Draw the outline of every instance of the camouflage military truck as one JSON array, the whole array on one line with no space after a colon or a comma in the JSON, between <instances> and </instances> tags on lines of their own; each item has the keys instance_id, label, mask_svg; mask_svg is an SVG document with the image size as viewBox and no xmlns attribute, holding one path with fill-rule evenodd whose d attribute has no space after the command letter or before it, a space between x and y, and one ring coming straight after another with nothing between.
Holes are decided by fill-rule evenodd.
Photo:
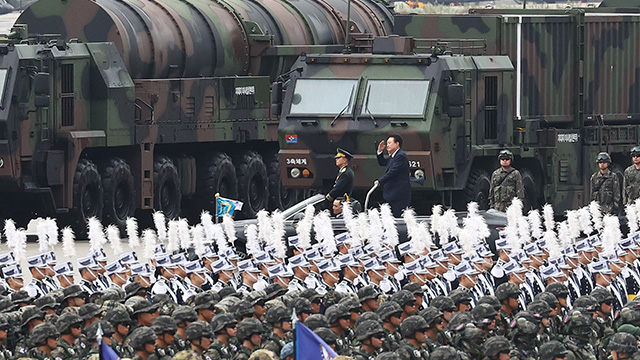
<instances>
[{"instance_id":1,"label":"camouflage military truck","mask_svg":"<svg viewBox=\"0 0 640 360\"><path fill-rule=\"evenodd\" d=\"M137 210L161 210L171 219L191 210L196 215L202 209L213 210L215 193L245 201L244 215L251 216L271 202L271 207L285 207L295 202L295 196L280 185L277 158L277 119L272 112L271 82L288 71L300 52L342 52L346 36L390 34L393 19L386 7L372 0L351 0L349 32L345 32L347 0L278 2L268 0L244 1L160 0L123 1L109 0L45 0L35 3L21 14L8 41L0 46L0 211L13 218L22 208L26 216L34 210L40 215L64 214L82 230L89 216L120 225Z\"/></svg>"},{"instance_id":2,"label":"camouflage military truck","mask_svg":"<svg viewBox=\"0 0 640 360\"><path fill-rule=\"evenodd\" d=\"M498 167L497 155L501 149L510 149L515 155L514 166L521 172L528 205L535 206L550 202L560 211L584 205L589 201L589 177L594 172L597 153L609 151L618 170L630 164L629 149L639 143L640 105L640 51L635 40L640 36L638 9L598 8L565 10L472 10L469 14L395 15L394 33L402 37L373 40L368 54L333 55L325 54L303 56L297 61L284 101L279 129L281 176L286 187L330 188L335 178L336 169L333 160L336 147L347 149L355 156L350 163L355 172L355 187L362 192L385 172L376 162L376 144L394 132L403 136L412 176L425 178L425 185L412 184L414 206L436 202L462 207L469 201L476 200L486 209L490 173Z\"/></svg>"}]
</instances>

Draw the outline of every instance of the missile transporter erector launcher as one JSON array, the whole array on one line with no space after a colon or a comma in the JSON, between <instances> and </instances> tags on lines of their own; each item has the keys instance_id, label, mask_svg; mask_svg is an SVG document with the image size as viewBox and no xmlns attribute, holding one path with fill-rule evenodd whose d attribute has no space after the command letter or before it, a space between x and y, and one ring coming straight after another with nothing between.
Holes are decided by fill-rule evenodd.
<instances>
[{"instance_id":1,"label":"missile transporter erector launcher","mask_svg":"<svg viewBox=\"0 0 640 360\"><path fill-rule=\"evenodd\" d=\"M413 175L425 175L425 185L412 184L413 206L436 202L463 208L467 202L474 200L487 208L490 173L498 167L497 154L506 147L515 154L514 166L522 172L527 206L539 206L549 201L559 212L589 203L589 178L596 169L595 158L603 150L611 153L615 171L619 174L630 163L629 150L640 142L640 48L636 40L640 37L640 12L636 9L597 8L567 11L475 9L469 14L395 15L394 34L415 39L413 45L396 46L373 46L373 55L306 55L296 66L300 71L288 86L279 129L281 173L284 186L330 188L335 179L336 169L332 159L336 146L353 152L357 188L363 193L385 170L377 165L375 145L391 133L402 134ZM341 105L322 112L301 105L316 101L306 85L314 80L346 84L315 95L321 102L328 97L343 98ZM409 115L405 109L416 110Z\"/></svg>"},{"instance_id":2,"label":"missile transporter erector launcher","mask_svg":"<svg viewBox=\"0 0 640 360\"><path fill-rule=\"evenodd\" d=\"M347 2L343 0L304 0L293 3L268 0L243 1L115 0L44 0L23 11L8 42L0 46L0 80L2 86L0 114L0 217L15 217L20 210L28 218L34 211L40 215L64 214L81 231L91 215L121 226L137 210L161 210L170 218L188 215L197 216L201 209L214 210L216 193L245 202L244 216L252 216L263 207L282 208L296 201L295 193L281 187L277 157L277 119L272 112L271 82L288 71L300 52L340 52L344 48ZM392 18L385 6L369 0L353 0L349 35L353 38L386 35L391 32Z\"/></svg>"}]
</instances>

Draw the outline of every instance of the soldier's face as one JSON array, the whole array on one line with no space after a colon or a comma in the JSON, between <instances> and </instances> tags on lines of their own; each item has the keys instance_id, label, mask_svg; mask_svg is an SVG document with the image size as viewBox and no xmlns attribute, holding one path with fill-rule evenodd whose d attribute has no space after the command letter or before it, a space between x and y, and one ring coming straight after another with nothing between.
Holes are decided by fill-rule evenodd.
<instances>
[{"instance_id":1,"label":"soldier's face","mask_svg":"<svg viewBox=\"0 0 640 360\"><path fill-rule=\"evenodd\" d=\"M336 166L340 167L340 168L346 165L347 165L348 161L347 161L346 157L337 157L336 159L335 157L335 162Z\"/></svg>"},{"instance_id":2,"label":"soldier's face","mask_svg":"<svg viewBox=\"0 0 640 360\"><path fill-rule=\"evenodd\" d=\"M510 167L511 165L511 159L509 158L501 158L500 161L500 166L505 167Z\"/></svg>"},{"instance_id":3,"label":"soldier's face","mask_svg":"<svg viewBox=\"0 0 640 360\"><path fill-rule=\"evenodd\" d=\"M640 154L633 154L632 157L632 162L635 164L640 164Z\"/></svg>"},{"instance_id":4,"label":"soldier's face","mask_svg":"<svg viewBox=\"0 0 640 360\"><path fill-rule=\"evenodd\" d=\"M607 169L609 165L609 163L605 162L599 162L598 165L599 169L602 170Z\"/></svg>"}]
</instances>

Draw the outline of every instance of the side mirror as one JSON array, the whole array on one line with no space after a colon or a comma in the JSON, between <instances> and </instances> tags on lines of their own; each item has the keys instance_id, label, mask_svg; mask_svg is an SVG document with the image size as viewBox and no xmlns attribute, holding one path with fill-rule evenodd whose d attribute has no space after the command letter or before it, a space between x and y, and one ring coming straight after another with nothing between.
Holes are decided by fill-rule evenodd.
<instances>
[{"instance_id":1,"label":"side mirror","mask_svg":"<svg viewBox=\"0 0 640 360\"><path fill-rule=\"evenodd\" d=\"M271 111L273 115L279 116L282 111L282 99L283 83L278 81L273 83L271 87Z\"/></svg>"},{"instance_id":2,"label":"side mirror","mask_svg":"<svg viewBox=\"0 0 640 360\"><path fill-rule=\"evenodd\" d=\"M450 118L464 117L464 109L465 99L464 90L464 86L460 84L454 83L447 86L448 109L447 113Z\"/></svg>"},{"instance_id":3,"label":"side mirror","mask_svg":"<svg viewBox=\"0 0 640 360\"><path fill-rule=\"evenodd\" d=\"M50 95L50 74L48 73L38 73L35 75L34 82L34 90L36 95Z\"/></svg>"}]
</instances>

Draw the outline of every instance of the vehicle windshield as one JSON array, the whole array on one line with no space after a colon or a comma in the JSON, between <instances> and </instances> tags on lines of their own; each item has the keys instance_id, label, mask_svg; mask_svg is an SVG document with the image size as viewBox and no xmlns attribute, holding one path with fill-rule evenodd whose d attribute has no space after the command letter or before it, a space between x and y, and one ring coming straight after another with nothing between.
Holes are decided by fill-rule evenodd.
<instances>
[{"instance_id":1,"label":"vehicle windshield","mask_svg":"<svg viewBox=\"0 0 640 360\"><path fill-rule=\"evenodd\" d=\"M386 116L422 116L424 112L427 99L429 84L429 80L368 80L363 113L364 115L368 114Z\"/></svg>"},{"instance_id":2,"label":"vehicle windshield","mask_svg":"<svg viewBox=\"0 0 640 360\"><path fill-rule=\"evenodd\" d=\"M350 79L298 79L295 86L292 104L290 113L300 115L336 115L341 113L344 115L351 115L354 105L358 80Z\"/></svg>"},{"instance_id":3,"label":"vehicle windshield","mask_svg":"<svg viewBox=\"0 0 640 360\"><path fill-rule=\"evenodd\" d=\"M282 214L285 220L290 220L297 214L305 211L308 204L314 205L324 200L325 196L322 194L317 194L302 201L283 211Z\"/></svg>"}]
</instances>

